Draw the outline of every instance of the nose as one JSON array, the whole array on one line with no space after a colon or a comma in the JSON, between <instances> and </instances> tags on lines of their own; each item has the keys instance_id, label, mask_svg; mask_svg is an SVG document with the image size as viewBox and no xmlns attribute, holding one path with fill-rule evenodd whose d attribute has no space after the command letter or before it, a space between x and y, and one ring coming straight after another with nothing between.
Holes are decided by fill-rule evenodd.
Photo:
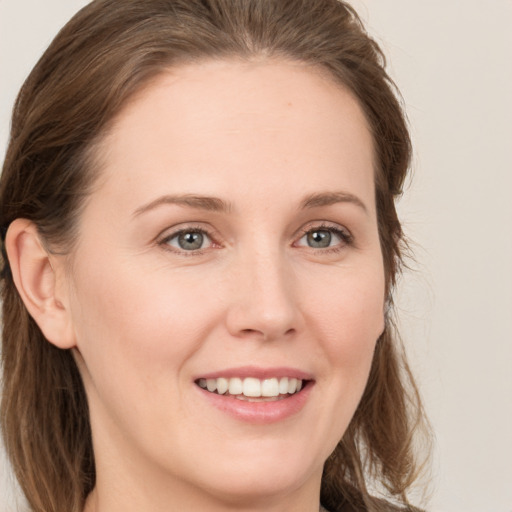
<instances>
[{"instance_id":1,"label":"nose","mask_svg":"<svg viewBox=\"0 0 512 512\"><path fill-rule=\"evenodd\" d=\"M283 255L276 251L273 255L254 254L248 257L241 257L231 277L233 293L226 320L228 330L232 336L242 338L251 338L265 340L274 340L289 337L299 329L301 317L293 272Z\"/></svg>"}]
</instances>

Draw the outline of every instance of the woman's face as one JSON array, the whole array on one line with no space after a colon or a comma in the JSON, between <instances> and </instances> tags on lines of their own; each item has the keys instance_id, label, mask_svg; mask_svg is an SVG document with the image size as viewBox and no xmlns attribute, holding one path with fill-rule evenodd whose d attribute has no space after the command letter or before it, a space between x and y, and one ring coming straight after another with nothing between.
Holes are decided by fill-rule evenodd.
<instances>
[{"instance_id":1,"label":"woman's face","mask_svg":"<svg viewBox=\"0 0 512 512\"><path fill-rule=\"evenodd\" d=\"M384 273L376 220L372 139L361 109L349 93L311 68L285 60L251 63L216 61L179 67L160 76L124 109L101 147L102 175L84 210L69 277L69 309L76 338L77 357L88 395L98 473L98 489L106 476L156 498L158 486L180 496L236 500L259 496L279 496L319 486L323 463L343 435L365 388L375 344L384 327ZM293 390L296 379L303 385L300 391Z\"/></svg>"}]
</instances>

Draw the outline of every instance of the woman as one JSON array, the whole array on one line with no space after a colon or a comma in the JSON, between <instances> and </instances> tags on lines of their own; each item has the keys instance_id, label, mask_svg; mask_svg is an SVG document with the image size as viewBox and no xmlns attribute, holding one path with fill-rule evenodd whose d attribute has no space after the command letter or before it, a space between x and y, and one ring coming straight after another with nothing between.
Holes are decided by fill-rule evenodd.
<instances>
[{"instance_id":1,"label":"woman","mask_svg":"<svg viewBox=\"0 0 512 512\"><path fill-rule=\"evenodd\" d=\"M3 374L2 431L9 456L21 486L33 511L288 510L373 511L410 509L406 494L418 471L411 435L422 419L421 406L406 364L400 357L390 320L391 294L400 266L402 235L394 205L409 166L410 144L404 117L384 69L384 58L349 6L334 0L136 0L128 2L96 0L75 16L57 36L24 85L15 106L12 133L0 185L0 223L5 234L3 281ZM370 491L382 488L396 508Z\"/></svg>"}]
</instances>

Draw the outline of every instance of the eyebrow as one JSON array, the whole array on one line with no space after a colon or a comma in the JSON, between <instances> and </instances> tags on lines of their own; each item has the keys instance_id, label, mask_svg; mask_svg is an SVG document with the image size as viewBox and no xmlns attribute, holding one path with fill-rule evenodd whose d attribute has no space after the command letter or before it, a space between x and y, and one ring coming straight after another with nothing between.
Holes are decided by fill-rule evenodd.
<instances>
[{"instance_id":1,"label":"eyebrow","mask_svg":"<svg viewBox=\"0 0 512 512\"><path fill-rule=\"evenodd\" d=\"M351 203L361 208L366 213L368 213L368 209L361 199L350 193L339 191L337 192L331 192L315 193L307 196L301 203L300 208L305 209L326 206L328 206L339 203Z\"/></svg>"},{"instance_id":2,"label":"eyebrow","mask_svg":"<svg viewBox=\"0 0 512 512\"><path fill-rule=\"evenodd\" d=\"M182 195L164 195L138 208L134 211L133 216L136 217L148 211L167 204L172 205L185 206L206 211L221 212L229 212L231 209L231 205L225 201L216 197L200 196L188 194Z\"/></svg>"},{"instance_id":3,"label":"eyebrow","mask_svg":"<svg viewBox=\"0 0 512 512\"><path fill-rule=\"evenodd\" d=\"M182 195L164 195L138 208L134 211L133 216L136 217L151 210L163 205L172 205L185 206L197 209L214 212L229 213L232 209L232 204L216 197L205 196L201 196L190 194ZM353 203L367 213L368 211L364 203L356 196L350 193L344 192L324 192L311 194L305 197L300 204L299 209L307 209L331 205L339 203Z\"/></svg>"}]
</instances>

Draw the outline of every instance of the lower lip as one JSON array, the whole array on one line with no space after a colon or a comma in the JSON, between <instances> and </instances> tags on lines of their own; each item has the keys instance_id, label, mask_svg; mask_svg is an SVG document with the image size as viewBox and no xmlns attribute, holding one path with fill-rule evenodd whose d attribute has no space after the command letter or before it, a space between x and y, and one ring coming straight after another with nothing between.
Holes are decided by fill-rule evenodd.
<instances>
[{"instance_id":1,"label":"lower lip","mask_svg":"<svg viewBox=\"0 0 512 512\"><path fill-rule=\"evenodd\" d=\"M308 381L301 391L280 400L264 402L251 402L224 395L213 393L196 386L201 395L212 405L223 412L228 414L237 419L245 422L259 424L268 424L278 422L286 419L299 413L305 405L310 395L312 389L314 385L314 381Z\"/></svg>"}]
</instances>

